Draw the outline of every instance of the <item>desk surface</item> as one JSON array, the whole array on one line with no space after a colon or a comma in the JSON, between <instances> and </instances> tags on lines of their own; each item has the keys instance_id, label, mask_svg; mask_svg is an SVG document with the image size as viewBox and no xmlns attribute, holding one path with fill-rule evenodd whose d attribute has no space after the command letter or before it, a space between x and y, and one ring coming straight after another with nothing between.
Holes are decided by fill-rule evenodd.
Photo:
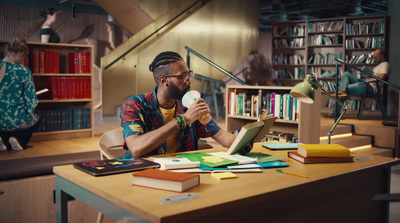
<instances>
[{"instance_id":1,"label":"desk surface","mask_svg":"<svg viewBox=\"0 0 400 223\"><path fill-rule=\"evenodd\" d=\"M354 172L375 167L388 167L400 163L400 161L392 158L369 155L353 154L356 157L372 157L373 159L369 161L361 161L350 163L320 164L309 164L305 165L291 159L287 159L286 163L290 165L285 170L307 175L309 178L304 178L286 174L279 173L274 169L264 169L262 173L237 173L239 178L219 181L212 178L209 173L201 173L200 185L184 193L195 193L201 195L197 199L190 201L180 203L168 204L163 204L159 202L161 199L178 194L178 193L155 189L133 186L132 183L133 178L132 173L126 173L100 177L94 177L74 168L72 165L60 166L54 167L54 173L59 176L113 203L153 222L159 222L172 216L184 215L191 212L199 213L202 210L210 211L211 207L224 209L227 204L231 206L237 201L251 197L262 195L273 196L279 190L318 181L322 179L327 179L347 173ZM287 157L287 151L272 151L262 148L261 144L257 144L251 152L261 152L273 155L279 155ZM219 151L227 151L227 148L214 148L216 149L202 151L204 152Z\"/></svg>"}]
</instances>

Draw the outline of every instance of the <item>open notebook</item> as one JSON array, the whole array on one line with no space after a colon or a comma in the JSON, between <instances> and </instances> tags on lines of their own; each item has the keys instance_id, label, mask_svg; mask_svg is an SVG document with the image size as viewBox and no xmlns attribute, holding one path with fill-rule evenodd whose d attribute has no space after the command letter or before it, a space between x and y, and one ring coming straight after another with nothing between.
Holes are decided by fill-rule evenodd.
<instances>
[{"instance_id":1,"label":"open notebook","mask_svg":"<svg viewBox=\"0 0 400 223\"><path fill-rule=\"evenodd\" d=\"M246 145L250 143L252 146L253 142L258 142L262 141L269 130L274 123L277 118L278 117L270 116L266 116L261 115L261 119L256 122L250 123L246 125L242 126L242 127L239 133L227 152L229 154L238 154L236 153L242 154L249 151L243 150L242 149L246 147Z\"/></svg>"}]
</instances>

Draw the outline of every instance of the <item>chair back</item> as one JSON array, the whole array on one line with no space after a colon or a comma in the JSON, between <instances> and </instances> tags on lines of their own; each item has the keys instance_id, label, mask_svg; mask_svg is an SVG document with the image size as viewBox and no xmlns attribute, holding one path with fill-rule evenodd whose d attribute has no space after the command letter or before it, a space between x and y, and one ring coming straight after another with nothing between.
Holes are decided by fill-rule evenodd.
<instances>
[{"instance_id":1,"label":"chair back","mask_svg":"<svg viewBox=\"0 0 400 223\"><path fill-rule=\"evenodd\" d=\"M110 159L116 159L116 157L112 154L111 154L109 150L118 148L122 148L123 144L124 144L123 133L123 128L118 128L120 129L116 129L105 132L100 138L99 141L99 146L100 156L101 160Z\"/></svg>"}]
</instances>

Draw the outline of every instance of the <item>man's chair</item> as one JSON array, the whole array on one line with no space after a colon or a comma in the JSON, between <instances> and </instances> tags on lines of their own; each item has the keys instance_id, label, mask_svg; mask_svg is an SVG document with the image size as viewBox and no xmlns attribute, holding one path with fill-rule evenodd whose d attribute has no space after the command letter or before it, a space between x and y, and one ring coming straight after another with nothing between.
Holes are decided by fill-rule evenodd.
<instances>
[{"instance_id":1,"label":"man's chair","mask_svg":"<svg viewBox=\"0 0 400 223\"><path fill-rule=\"evenodd\" d=\"M122 147L124 143L123 134L123 128L118 128L120 129L116 129L105 132L100 138L99 141L99 146L100 156L101 160L113 159L117 159L115 158L123 156L124 149ZM104 215L103 214L99 212L98 214L97 223L102 223L104 219Z\"/></svg>"},{"instance_id":2,"label":"man's chair","mask_svg":"<svg viewBox=\"0 0 400 223\"><path fill-rule=\"evenodd\" d=\"M363 95L348 95L353 99L360 100L360 106L359 108L357 117L359 120L362 119L362 114L364 110L366 110L365 106L367 98L368 99L372 99L376 101L376 104L379 108L381 112L382 116L382 118L386 120L387 119L387 115L382 95L383 95L382 89L383 89L381 84L383 84L376 80L373 81L360 83L358 84L368 84L372 83L376 85L377 87L377 92L372 94L369 94L366 87Z\"/></svg>"}]
</instances>

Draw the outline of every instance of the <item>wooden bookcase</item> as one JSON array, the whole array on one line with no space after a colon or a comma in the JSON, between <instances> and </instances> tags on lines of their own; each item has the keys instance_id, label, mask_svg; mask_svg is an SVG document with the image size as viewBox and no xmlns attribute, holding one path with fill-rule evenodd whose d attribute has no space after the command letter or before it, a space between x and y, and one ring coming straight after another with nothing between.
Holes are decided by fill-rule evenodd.
<instances>
[{"instance_id":1,"label":"wooden bookcase","mask_svg":"<svg viewBox=\"0 0 400 223\"><path fill-rule=\"evenodd\" d=\"M316 99L314 104L308 104L300 103L299 110L299 117L297 121L293 121L278 119L270 130L288 133L293 133L299 140L299 142L306 143L319 143L320 131L320 118L319 120L321 104L320 103L320 98L321 94L316 93ZM226 125L226 130L231 131L240 130L241 127L246 124L257 121L257 117L249 117L229 114L230 98L229 94L238 90L246 90L249 92L254 92L259 95L275 92L278 93L290 93L291 87L265 86L239 86L227 85L226 90L225 99L227 108L225 109Z\"/></svg>"},{"instance_id":2,"label":"wooden bookcase","mask_svg":"<svg viewBox=\"0 0 400 223\"><path fill-rule=\"evenodd\" d=\"M387 16L371 16L369 17L356 17L325 19L311 20L289 21L273 23L272 53L274 74L274 82L279 85L293 86L304 78L302 75L296 75L296 68L300 72L304 69L303 75L311 72L316 73L318 77L326 71L332 71L336 70L336 63L333 58L337 56L348 62L354 57L364 54L369 54L378 48L382 48L387 49L386 39L387 33ZM374 65L370 62L352 62L352 64L360 67L365 66L371 67ZM351 71L351 69L340 64L340 71ZM302 45L289 44L295 40L303 40ZM325 81L333 81L334 78L319 78ZM325 60L314 60L316 54L321 58L325 58ZM373 43L375 39L376 44L367 45L366 42ZM280 71L288 71L283 76ZM295 60L294 55L302 59ZM356 43L361 43L358 48Z\"/></svg>"},{"instance_id":3,"label":"wooden bookcase","mask_svg":"<svg viewBox=\"0 0 400 223\"><path fill-rule=\"evenodd\" d=\"M322 74L336 71L336 62L333 57L338 57L360 68L366 66L371 69L375 66L372 62L371 57L371 53L378 48L388 49L387 38L387 16L353 17L309 20L289 21L273 23L272 53L275 85L289 86L293 86L303 80L304 74L315 73L323 86L328 91L333 91L335 82L335 77L321 77ZM276 44L283 40L288 41L296 37L304 39L304 45L300 48L295 46L291 46L284 48ZM359 77L357 73L350 68L340 64L339 67L339 72L348 71ZM304 58L303 63L294 60L289 56L297 54L297 58ZM303 35L298 35L292 31L298 29L298 27L305 27L301 32ZM367 59L358 61L351 58L359 58L363 54ZM325 107L328 98L324 96L322 100L323 107ZM323 108L324 113L332 110L332 109ZM285 75L276 75L283 73L279 71L287 71ZM379 111L370 111L373 113L379 113ZM320 59L315 59L317 54ZM296 71L301 73L297 76ZM358 103L352 101L349 103ZM354 110L358 110L356 106Z\"/></svg>"},{"instance_id":4,"label":"wooden bookcase","mask_svg":"<svg viewBox=\"0 0 400 223\"><path fill-rule=\"evenodd\" d=\"M38 95L38 105L36 110L41 116L47 113L46 117L41 117L41 123L38 131L33 134L31 141L40 141L75 138L86 137L92 137L94 134L93 94L93 46L89 45L73 44L62 44L46 43L28 42L29 50L29 68L31 69L35 85L36 91L47 88L51 91ZM37 64L34 52L47 51L58 52L59 56L59 72L37 72ZM70 73L69 62L69 53L88 52L90 57L86 57L87 63L84 71ZM57 94L63 94L62 97L54 97L51 87L51 78L64 81L57 82L56 86ZM45 60L45 63L40 65L41 66L51 63L56 65L56 62ZM3 51L6 41L1 41L1 45L0 50ZM75 125L71 123L74 119ZM45 111L42 115L40 111ZM79 120L79 124L75 123ZM52 128L48 127L52 124Z\"/></svg>"}]
</instances>

